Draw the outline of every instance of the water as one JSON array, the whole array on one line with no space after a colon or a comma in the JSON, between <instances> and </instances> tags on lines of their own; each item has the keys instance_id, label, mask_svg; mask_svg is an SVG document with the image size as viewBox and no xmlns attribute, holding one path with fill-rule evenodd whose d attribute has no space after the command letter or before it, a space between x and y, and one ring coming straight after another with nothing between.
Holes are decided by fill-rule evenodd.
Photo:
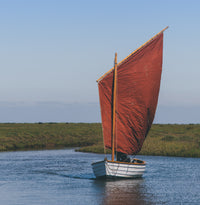
<instances>
[{"instance_id":1,"label":"water","mask_svg":"<svg viewBox=\"0 0 200 205\"><path fill-rule=\"evenodd\" d=\"M140 156L140 159L147 161L146 171L143 178L135 180L95 180L90 163L103 159L105 155L82 153L76 152L72 149L66 149L64 150L33 151L19 152L6 152L0 153L0 204L5 205L70 205L78 204L79 205L105 205L103 204L112 205L121 204L125 205L134 204L139 205L148 204L200 204L200 159L190 158L162 157Z\"/></svg>"}]
</instances>

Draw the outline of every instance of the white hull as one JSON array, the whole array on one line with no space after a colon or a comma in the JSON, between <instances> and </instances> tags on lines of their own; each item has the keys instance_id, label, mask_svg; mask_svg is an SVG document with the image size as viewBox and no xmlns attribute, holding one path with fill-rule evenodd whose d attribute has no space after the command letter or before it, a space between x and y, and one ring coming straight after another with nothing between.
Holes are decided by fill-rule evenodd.
<instances>
[{"instance_id":1,"label":"white hull","mask_svg":"<svg viewBox=\"0 0 200 205\"><path fill-rule=\"evenodd\" d=\"M135 178L142 177L143 174L145 170L145 164L142 160L143 163L131 163L121 162L113 161L115 162L109 161L101 161L92 164L93 170L94 173L97 178L101 177L112 178Z\"/></svg>"}]
</instances>

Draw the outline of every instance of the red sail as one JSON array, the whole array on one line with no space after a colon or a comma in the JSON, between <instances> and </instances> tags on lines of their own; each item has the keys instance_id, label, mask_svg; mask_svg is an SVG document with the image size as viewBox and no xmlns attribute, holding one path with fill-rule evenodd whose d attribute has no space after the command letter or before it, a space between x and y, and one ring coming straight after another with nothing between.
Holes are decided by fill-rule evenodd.
<instances>
[{"instance_id":1,"label":"red sail","mask_svg":"<svg viewBox=\"0 0 200 205\"><path fill-rule=\"evenodd\" d=\"M117 83L116 106L116 145L115 149L116 151L125 153L130 155L138 153L141 149L144 141L152 124L154 117L157 105L160 83L162 68L163 37L163 33L161 33L138 50L130 55L129 57L118 64L117 71ZM103 129L104 143L105 147L111 149L112 115L113 77L113 69L110 72L100 79L98 83L100 100L102 123Z\"/></svg>"}]
</instances>

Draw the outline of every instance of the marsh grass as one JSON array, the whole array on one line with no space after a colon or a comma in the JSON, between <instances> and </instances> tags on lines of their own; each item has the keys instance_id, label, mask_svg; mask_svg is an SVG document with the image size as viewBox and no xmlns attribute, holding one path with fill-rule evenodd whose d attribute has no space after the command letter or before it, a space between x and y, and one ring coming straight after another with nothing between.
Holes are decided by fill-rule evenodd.
<instances>
[{"instance_id":1,"label":"marsh grass","mask_svg":"<svg viewBox=\"0 0 200 205\"><path fill-rule=\"evenodd\" d=\"M192 157L200 157L200 124L191 124L187 125L173 124L154 124L151 129L143 145L142 150L137 154L143 155L166 156ZM99 142L99 145L96 145L80 148L80 151L96 152L99 153L103 152L103 144Z\"/></svg>"},{"instance_id":2,"label":"marsh grass","mask_svg":"<svg viewBox=\"0 0 200 205\"><path fill-rule=\"evenodd\" d=\"M101 123L23 123L2 123L0 126L0 151L26 150L47 149L56 149L68 147L80 147L77 151L100 153L104 152ZM186 125L172 124L154 124L149 133L139 154L144 155L170 156L191 157L200 157L200 124L190 124ZM108 149L106 152L111 153Z\"/></svg>"},{"instance_id":3,"label":"marsh grass","mask_svg":"<svg viewBox=\"0 0 200 205\"><path fill-rule=\"evenodd\" d=\"M79 147L92 145L98 143L102 137L101 124L97 123L23 123L2 123L0 126L0 151L24 150L39 149L54 149L68 147Z\"/></svg>"},{"instance_id":4,"label":"marsh grass","mask_svg":"<svg viewBox=\"0 0 200 205\"><path fill-rule=\"evenodd\" d=\"M163 125L155 124L150 131L147 138L144 143L143 147L140 153L140 154L145 155L150 155L171 156L192 157L200 157L200 124L178 125L177 124L171 125L172 124L167 125Z\"/></svg>"}]
</instances>

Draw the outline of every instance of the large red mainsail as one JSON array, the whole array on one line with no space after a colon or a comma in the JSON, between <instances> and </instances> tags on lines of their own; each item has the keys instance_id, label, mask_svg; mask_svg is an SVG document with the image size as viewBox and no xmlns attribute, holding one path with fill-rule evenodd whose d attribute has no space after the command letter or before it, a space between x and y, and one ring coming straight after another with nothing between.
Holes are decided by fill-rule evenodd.
<instances>
[{"instance_id":1,"label":"large red mainsail","mask_svg":"<svg viewBox=\"0 0 200 205\"><path fill-rule=\"evenodd\" d=\"M160 83L162 68L163 38L163 32L162 32L135 52L130 55L117 66L117 82L116 105L116 138L115 149L116 151L125 153L130 155L138 153L141 149L144 141L152 124L154 117L157 105ZM111 71L102 77L98 82L100 101L104 143L105 147L111 149L112 121L113 87L113 68Z\"/></svg>"}]
</instances>

